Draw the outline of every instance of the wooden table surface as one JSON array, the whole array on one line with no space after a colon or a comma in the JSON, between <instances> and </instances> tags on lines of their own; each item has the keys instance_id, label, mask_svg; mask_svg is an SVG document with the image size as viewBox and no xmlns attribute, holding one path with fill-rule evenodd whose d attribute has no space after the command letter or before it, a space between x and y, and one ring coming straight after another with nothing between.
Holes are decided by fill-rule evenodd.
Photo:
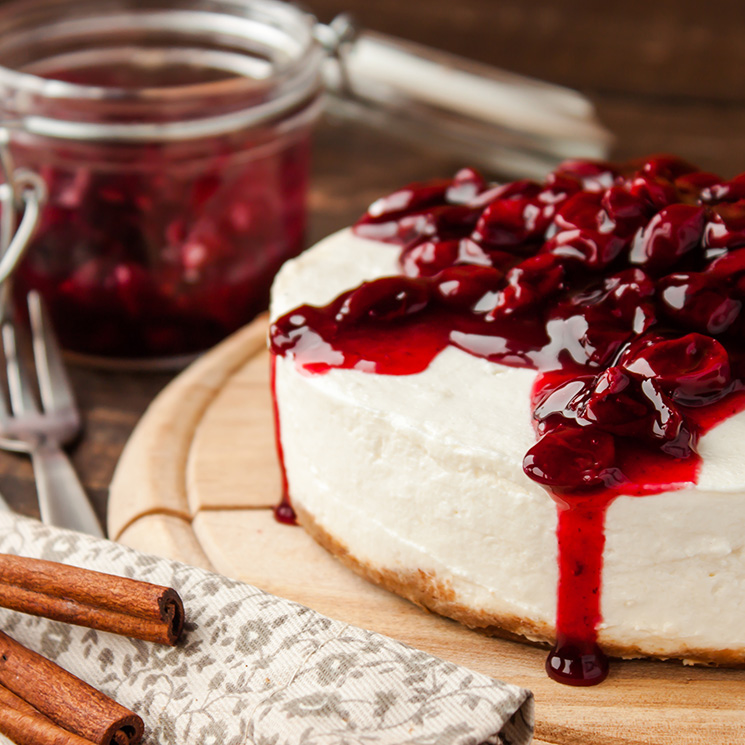
<instances>
[{"instance_id":1,"label":"wooden table surface","mask_svg":"<svg viewBox=\"0 0 745 745\"><path fill-rule=\"evenodd\" d=\"M342 10L351 10L363 26L423 42L519 72L578 88L595 103L600 119L617 137L613 155L621 159L661 151L676 152L705 168L730 176L745 170L745 45L745 8L736 0L720 0L706 12L700 2L663 0L653 3L636 0L613 4L584 0L460 0L456 3L436 0L310 0L306 4L326 21ZM324 121L317 132L308 244L353 221L374 198L409 181L449 174L463 164L347 123ZM170 378L170 374L109 372L73 367L70 372L85 419L85 432L72 450L73 460L102 517L106 507L107 491L118 456L143 410ZM0 491L15 510L30 515L38 515L31 466L25 457L0 452Z\"/></svg>"}]
</instances>

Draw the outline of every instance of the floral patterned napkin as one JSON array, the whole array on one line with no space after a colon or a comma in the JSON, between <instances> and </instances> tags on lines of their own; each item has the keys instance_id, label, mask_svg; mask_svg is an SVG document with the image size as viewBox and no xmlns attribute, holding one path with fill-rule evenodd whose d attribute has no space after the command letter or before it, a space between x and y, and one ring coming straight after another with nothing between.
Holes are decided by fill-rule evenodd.
<instances>
[{"instance_id":1,"label":"floral patterned napkin","mask_svg":"<svg viewBox=\"0 0 745 745\"><path fill-rule=\"evenodd\" d=\"M19 641L51 659L140 714L146 723L145 742L151 745L474 745L485 743L516 745L531 742L533 721L533 694L439 659L381 635L332 620L298 604L209 572L141 553L111 542L54 528L8 513L0 513L0 552L52 560L174 587L184 600L187 622L184 638L175 649L0 610L0 627Z\"/></svg>"}]
</instances>

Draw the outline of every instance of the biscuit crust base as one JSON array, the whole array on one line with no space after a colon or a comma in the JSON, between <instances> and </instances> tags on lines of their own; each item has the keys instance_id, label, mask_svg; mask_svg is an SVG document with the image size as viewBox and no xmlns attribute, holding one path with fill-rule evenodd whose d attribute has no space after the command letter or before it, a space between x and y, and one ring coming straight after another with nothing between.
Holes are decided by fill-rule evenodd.
<instances>
[{"instance_id":1,"label":"biscuit crust base","mask_svg":"<svg viewBox=\"0 0 745 745\"><path fill-rule=\"evenodd\" d=\"M548 647L555 643L555 628L545 623L539 623L510 614L498 615L467 606L457 600L455 592L448 582L443 582L431 573L418 570L403 572L375 566L371 563L357 559L343 542L330 534L301 505L293 504L298 521L314 540L354 572L369 581L405 598L421 608L455 620L468 627L483 634ZM745 668L745 649L713 649L681 647L675 654L661 653L634 645L619 644L601 631L598 640L604 652L609 656L623 659L646 658L665 660L670 659L680 660L686 664L709 665Z\"/></svg>"}]
</instances>

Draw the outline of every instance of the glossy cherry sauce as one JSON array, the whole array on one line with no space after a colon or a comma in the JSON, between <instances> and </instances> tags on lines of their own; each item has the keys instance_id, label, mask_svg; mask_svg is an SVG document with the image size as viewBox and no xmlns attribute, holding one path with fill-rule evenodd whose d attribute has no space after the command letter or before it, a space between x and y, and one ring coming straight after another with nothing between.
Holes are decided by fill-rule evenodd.
<instances>
[{"instance_id":1,"label":"glossy cherry sauce","mask_svg":"<svg viewBox=\"0 0 745 745\"><path fill-rule=\"evenodd\" d=\"M531 406L538 440L524 457L524 473L549 490L558 509L559 583L557 595L557 642L545 665L550 676L563 683L588 686L603 681L609 669L596 639L600 621L605 510L617 495L646 496L695 484L700 461L696 448L699 437L712 426L745 407L745 360L741 341L745 325L745 175L728 182L668 155L622 165L585 161L565 162L542 183L525 180L501 186L488 185L473 169L462 170L452 179L412 185L374 203L355 227L357 235L401 246L401 275L363 283L324 307L301 306L274 322L270 332L274 355L293 354L296 364L312 375L337 367L390 375L421 373L448 344L497 363L538 370ZM292 515L286 497L278 516Z\"/></svg>"},{"instance_id":2,"label":"glossy cherry sauce","mask_svg":"<svg viewBox=\"0 0 745 745\"><path fill-rule=\"evenodd\" d=\"M272 279L283 262L303 250L310 143L307 131L287 135L269 127L167 142L74 142L61 138L40 144L30 137L14 142L14 160L44 177L49 196L27 253L13 278L19 308L25 307L25 297L31 288L41 293L54 318L56 330L65 349L87 355L139 359L169 358L198 353L211 347L267 308ZM136 64L141 55L133 55L132 62L49 70L44 78L113 89L171 90L217 82L230 76L224 71L199 66ZM147 98L160 104L136 115L173 120L185 114L176 95ZM70 117L64 98L48 116ZM213 95L207 107L226 106ZM251 106L253 101L241 99L240 106Z\"/></svg>"}]
</instances>

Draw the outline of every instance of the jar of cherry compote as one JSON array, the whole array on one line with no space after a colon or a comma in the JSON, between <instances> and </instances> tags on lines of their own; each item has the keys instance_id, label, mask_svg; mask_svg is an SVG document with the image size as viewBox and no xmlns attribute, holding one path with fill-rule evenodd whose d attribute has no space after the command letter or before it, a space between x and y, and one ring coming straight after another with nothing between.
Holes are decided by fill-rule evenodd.
<instances>
[{"instance_id":1,"label":"jar of cherry compote","mask_svg":"<svg viewBox=\"0 0 745 745\"><path fill-rule=\"evenodd\" d=\"M50 194L37 231L13 282L18 297L35 287L45 297L64 347L93 359L135 360L137 364L179 364L223 338L266 308L270 282L281 263L301 250L305 224L310 128L319 111L321 49L313 36L314 19L295 7L273 0L18 0L0 5L0 113L10 131L10 149L16 163L43 176Z\"/></svg>"}]
</instances>

